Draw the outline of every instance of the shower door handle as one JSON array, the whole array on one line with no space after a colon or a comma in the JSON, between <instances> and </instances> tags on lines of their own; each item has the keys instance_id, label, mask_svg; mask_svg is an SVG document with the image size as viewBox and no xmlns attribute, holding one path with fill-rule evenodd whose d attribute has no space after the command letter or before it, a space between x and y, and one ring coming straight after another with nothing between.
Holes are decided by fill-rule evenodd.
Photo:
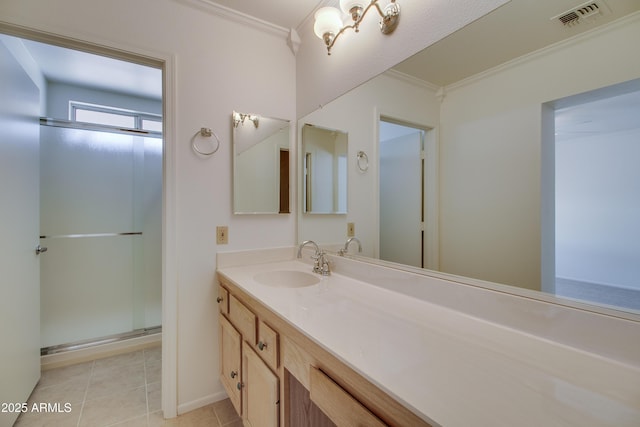
<instances>
[{"instance_id":1,"label":"shower door handle","mask_svg":"<svg viewBox=\"0 0 640 427\"><path fill-rule=\"evenodd\" d=\"M36 255L38 255L47 251L48 249L47 247L43 247L40 245L38 245L35 250Z\"/></svg>"}]
</instances>

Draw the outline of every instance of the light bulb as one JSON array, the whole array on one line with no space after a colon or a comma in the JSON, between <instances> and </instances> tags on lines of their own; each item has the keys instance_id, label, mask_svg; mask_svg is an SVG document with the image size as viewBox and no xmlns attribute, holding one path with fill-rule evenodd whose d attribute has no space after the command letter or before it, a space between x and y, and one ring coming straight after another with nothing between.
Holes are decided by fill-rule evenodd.
<instances>
[{"instance_id":1,"label":"light bulb","mask_svg":"<svg viewBox=\"0 0 640 427\"><path fill-rule=\"evenodd\" d=\"M342 21L340 12L337 8L331 7L321 7L315 14L314 33L321 39L325 40L325 34L329 33L333 35L337 34L340 30L342 26Z\"/></svg>"},{"instance_id":2,"label":"light bulb","mask_svg":"<svg viewBox=\"0 0 640 427\"><path fill-rule=\"evenodd\" d=\"M346 14L350 15L354 21L359 19L360 15L365 7L366 6L365 1L361 0L340 0L340 7L342 11ZM353 11L354 7L357 10Z\"/></svg>"}]
</instances>

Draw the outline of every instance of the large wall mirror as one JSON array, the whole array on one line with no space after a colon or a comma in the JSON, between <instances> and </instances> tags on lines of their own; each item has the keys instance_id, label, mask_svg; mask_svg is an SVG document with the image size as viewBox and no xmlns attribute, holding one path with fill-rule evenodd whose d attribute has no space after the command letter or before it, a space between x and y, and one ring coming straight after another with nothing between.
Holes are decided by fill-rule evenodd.
<instances>
[{"instance_id":1,"label":"large wall mirror","mask_svg":"<svg viewBox=\"0 0 640 427\"><path fill-rule=\"evenodd\" d=\"M347 133L333 129L327 129L309 124L305 124L302 129L302 166L303 170L302 191L302 197L304 213L322 214L347 214L347 153L348 137Z\"/></svg>"},{"instance_id":2,"label":"large wall mirror","mask_svg":"<svg viewBox=\"0 0 640 427\"><path fill-rule=\"evenodd\" d=\"M233 205L235 214L277 214L290 213L290 187L289 183L290 157L290 121L260 116L253 114L234 112L232 116L233 132L233 171L234 175L233 190Z\"/></svg>"},{"instance_id":3,"label":"large wall mirror","mask_svg":"<svg viewBox=\"0 0 640 427\"><path fill-rule=\"evenodd\" d=\"M346 241L347 223L353 223L365 256L372 262L386 259L398 263L494 283L504 290L568 304L584 303L634 318L640 311L640 228L637 221L640 176L628 159L637 157L640 123L640 55L630 55L640 38L640 1L612 0L591 19L568 25L552 18L581 3L567 0L540 0L533 9L529 0L514 0L303 118L298 122L339 129L349 133L348 160L359 151L370 153L370 168L364 173L348 161L348 214L341 218L299 217L299 238L337 247ZM388 259L383 247L400 232L386 233L383 209L389 210L385 191L401 191L400 187L389 188L381 156L399 136L396 132L412 133L422 151L404 159L416 165L420 201L414 213L420 228L413 232L420 240L411 260ZM392 242L400 248L408 247L408 239ZM390 210L407 214L405 205Z\"/></svg>"}]
</instances>

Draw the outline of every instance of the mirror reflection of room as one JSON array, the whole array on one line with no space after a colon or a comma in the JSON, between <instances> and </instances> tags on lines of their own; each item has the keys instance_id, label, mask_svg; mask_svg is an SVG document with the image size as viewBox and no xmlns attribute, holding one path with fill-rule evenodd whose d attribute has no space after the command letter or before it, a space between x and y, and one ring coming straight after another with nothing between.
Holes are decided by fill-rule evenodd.
<instances>
[{"instance_id":1,"label":"mirror reflection of room","mask_svg":"<svg viewBox=\"0 0 640 427\"><path fill-rule=\"evenodd\" d=\"M566 203L576 198L565 198L555 185L566 187L565 171L553 180L567 158L559 143L554 130L560 116L581 127L561 129L585 140L604 139L617 146L619 140L637 135L638 97L640 72L627 47L639 25L635 5L617 3L610 13L584 25L570 27L541 16L552 2L538 4L537 17L522 11L527 1L513 1L309 114L300 121L345 130L356 143L349 147L349 159L359 150L376 154L366 175L358 173L355 163L349 163L349 212L342 221L300 217L301 239L313 239L328 246L344 243L346 223L355 223L365 256L373 261L386 260L479 280L512 286L512 290L526 289L627 311L640 311L640 273L632 266L640 264L640 248L629 242L640 242L633 226L624 226L628 237L622 241L612 218L629 211L628 205L616 202L637 199L637 176L625 166L629 153L611 161L619 166L614 175L627 177L614 184L611 172L605 174L609 194L620 194L620 199L595 201L597 185L589 186L590 215L571 215L572 230L566 229ZM424 192L413 199L423 211L422 230L413 234L424 241L411 256L401 255L411 242L398 231L386 226L385 209L396 212L412 210L406 205L384 199L392 190L385 172L384 118L388 118L430 130L424 142ZM528 16L531 26L509 26L509 38L520 40L511 52L495 48L506 34L487 30L513 15ZM593 93L608 106L604 109L567 108L568 98L579 103L595 101ZM580 239L568 243L564 237L575 234L577 222L590 219L591 232L579 232ZM575 171L577 160L585 154L584 148L568 157ZM596 210L602 213L606 205L608 221L593 222ZM471 52L462 64L452 52ZM597 255L606 249L607 254L617 254L616 261ZM581 250L572 254L567 262L567 245ZM534 21L546 29L536 31ZM611 149L601 147L611 157ZM394 243L395 250L384 249Z\"/></svg>"},{"instance_id":2,"label":"mirror reflection of room","mask_svg":"<svg viewBox=\"0 0 640 427\"><path fill-rule=\"evenodd\" d=\"M234 206L234 214L283 214L290 213L290 162L289 121L234 111L232 117L233 130Z\"/></svg>"},{"instance_id":3,"label":"mirror reflection of room","mask_svg":"<svg viewBox=\"0 0 640 427\"><path fill-rule=\"evenodd\" d=\"M303 175L303 200L305 213L326 214L347 213L347 144L348 138L347 133L338 130L326 129L308 124L305 124L302 131Z\"/></svg>"}]
</instances>

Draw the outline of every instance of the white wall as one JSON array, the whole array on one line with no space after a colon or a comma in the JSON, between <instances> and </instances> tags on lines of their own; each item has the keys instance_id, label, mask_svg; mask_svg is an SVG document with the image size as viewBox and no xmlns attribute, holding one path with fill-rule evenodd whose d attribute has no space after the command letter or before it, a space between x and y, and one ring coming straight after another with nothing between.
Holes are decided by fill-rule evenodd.
<instances>
[{"instance_id":1,"label":"white wall","mask_svg":"<svg viewBox=\"0 0 640 427\"><path fill-rule=\"evenodd\" d=\"M640 253L640 229L638 222L640 211L640 169L637 164L640 157L640 130L634 122L627 125L636 129L580 137L556 143L556 277L592 283L640 289L640 264L638 260Z\"/></svg>"},{"instance_id":2,"label":"white wall","mask_svg":"<svg viewBox=\"0 0 640 427\"><path fill-rule=\"evenodd\" d=\"M239 153L236 151L234 162L234 177L235 181L234 188L234 212L246 213L265 212L278 213L280 206L279 200L280 178L280 149L288 150L290 146L289 132L278 132Z\"/></svg>"},{"instance_id":3,"label":"white wall","mask_svg":"<svg viewBox=\"0 0 640 427\"><path fill-rule=\"evenodd\" d=\"M18 38L0 34L0 41L4 43L7 48L12 55L18 62L27 74L31 80L37 87L40 93L40 114L41 116L45 115L47 91L47 82L38 65L28 51L20 39Z\"/></svg>"},{"instance_id":4,"label":"white wall","mask_svg":"<svg viewBox=\"0 0 640 427\"><path fill-rule=\"evenodd\" d=\"M316 215L302 214L299 226L299 241L311 239L321 244L344 244L347 237L347 222L355 222L355 234L362 242L363 256L377 256L378 238L378 119L380 115L398 119L426 128L435 128L439 122L439 102L436 96L436 88L414 80L406 79L396 73L385 73L351 91L312 113L300 119L299 126L306 123L326 128L339 130L348 133L348 150L347 157L348 179L348 215ZM356 162L356 154L361 150L365 152L369 159L369 169L365 172L359 171Z\"/></svg>"},{"instance_id":5,"label":"white wall","mask_svg":"<svg viewBox=\"0 0 640 427\"><path fill-rule=\"evenodd\" d=\"M130 1L63 0L55 2L43 2L35 0L6 0L0 3L0 19L11 24L167 60L174 80L168 82L168 89L175 88L169 109L175 114L167 118L170 132L166 136L171 148L175 173L175 205L168 208L175 211L175 260L175 277L168 277L171 298L164 304L178 313L175 325L164 325L167 329L177 327L177 347L173 356L177 361L177 402L181 411L187 410L225 396L218 379L217 328L214 279L216 251L291 245L295 234L295 214L264 217L234 217L231 212L231 110L254 111L269 116L295 120L295 58L286 43L286 33L259 30L242 23L220 18L203 2L184 0L148 0ZM202 127L211 127L222 140L221 149L211 158L199 158L190 148L190 139ZM215 225L229 225L229 244L221 247L215 244Z\"/></svg>"},{"instance_id":6,"label":"white wall","mask_svg":"<svg viewBox=\"0 0 640 427\"><path fill-rule=\"evenodd\" d=\"M640 77L640 55L629 55L637 50L637 42L640 38L640 17L636 16L597 32L597 37L581 37L570 43L559 45L515 61L508 65L448 87L442 106L440 144L441 211L440 215L441 267L443 271L533 289L540 289L541 133L542 104L571 95L622 82Z\"/></svg>"},{"instance_id":7,"label":"white wall","mask_svg":"<svg viewBox=\"0 0 640 427\"><path fill-rule=\"evenodd\" d=\"M313 32L313 17L304 25L298 29L302 44L297 55L297 107L298 117L304 116L357 86L376 76L405 59L507 2L509 0L431 0L399 1L401 12L400 23L395 31L389 36L382 35L378 28L379 15L372 9L363 21L358 34L351 31L345 32L336 42L332 50L331 56L327 56L325 45ZM335 0L324 2L332 5L339 3Z\"/></svg>"}]
</instances>

